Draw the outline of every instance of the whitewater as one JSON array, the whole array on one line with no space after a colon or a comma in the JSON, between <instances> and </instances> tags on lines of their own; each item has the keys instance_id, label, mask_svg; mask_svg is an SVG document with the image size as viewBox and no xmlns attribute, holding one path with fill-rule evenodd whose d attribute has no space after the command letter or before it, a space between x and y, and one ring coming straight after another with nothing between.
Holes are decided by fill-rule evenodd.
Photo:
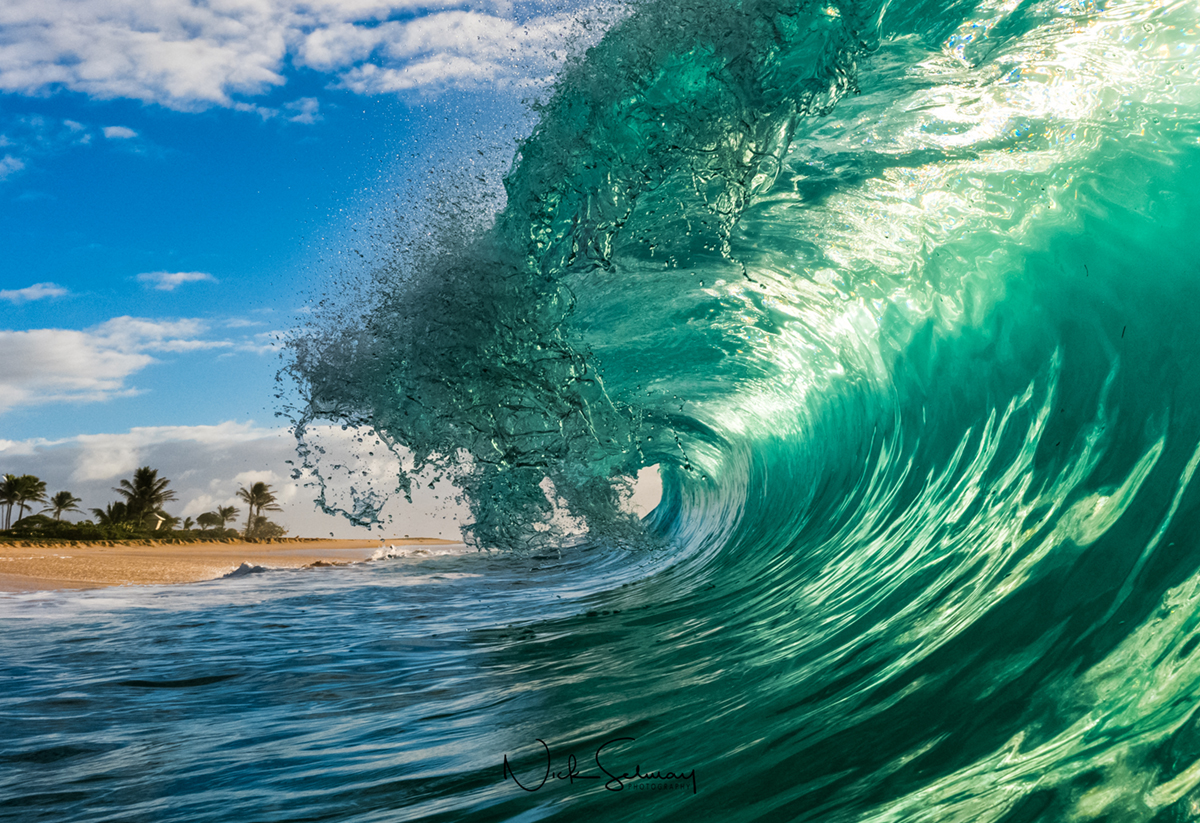
<instances>
[{"instance_id":1,"label":"whitewater","mask_svg":"<svg viewBox=\"0 0 1200 823\"><path fill-rule=\"evenodd\" d=\"M434 481L453 484L471 513L462 548L435 556L393 556L355 567L260 573L188 587L2 596L0 820L373 821L1182 821L1200 818L1200 495L1192 479L1200 461L1200 7L1194 2L699 2L637 4L595 44L568 62L510 163L501 210L482 218L457 199L429 206L429 230L370 272L372 287L294 335L284 371L302 400L292 409L301 460L323 479L321 503L363 525L377 523L386 498ZM643 520L627 507L633 477L650 469L662 477L662 502ZM361 448L355 461L326 455L319 433L346 427ZM401 472L361 472L377 454L394 455Z\"/></svg>"}]
</instances>

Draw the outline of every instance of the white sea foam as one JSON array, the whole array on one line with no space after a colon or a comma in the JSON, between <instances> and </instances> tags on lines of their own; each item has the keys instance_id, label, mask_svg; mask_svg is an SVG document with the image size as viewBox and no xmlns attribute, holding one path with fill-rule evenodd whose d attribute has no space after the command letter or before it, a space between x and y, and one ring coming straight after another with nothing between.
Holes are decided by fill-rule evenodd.
<instances>
[{"instance_id":1,"label":"white sea foam","mask_svg":"<svg viewBox=\"0 0 1200 823\"><path fill-rule=\"evenodd\" d=\"M400 546L386 545L372 554L368 561L375 561L404 558L424 558L457 556L475 551L464 544L421 545L404 545Z\"/></svg>"}]
</instances>

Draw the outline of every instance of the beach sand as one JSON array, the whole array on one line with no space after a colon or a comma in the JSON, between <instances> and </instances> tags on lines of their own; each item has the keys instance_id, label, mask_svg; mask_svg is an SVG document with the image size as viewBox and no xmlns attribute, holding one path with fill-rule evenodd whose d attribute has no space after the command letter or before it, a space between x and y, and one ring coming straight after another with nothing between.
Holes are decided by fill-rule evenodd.
<instances>
[{"instance_id":1,"label":"beach sand","mask_svg":"<svg viewBox=\"0 0 1200 823\"><path fill-rule=\"evenodd\" d=\"M255 566L286 568L348 563L367 559L384 546L456 545L457 541L428 538L391 538L367 540L301 539L264 543L228 543L77 545L0 545L0 591L14 592L65 589L84 589L120 585L147 585L188 583L220 578L246 563Z\"/></svg>"}]
</instances>

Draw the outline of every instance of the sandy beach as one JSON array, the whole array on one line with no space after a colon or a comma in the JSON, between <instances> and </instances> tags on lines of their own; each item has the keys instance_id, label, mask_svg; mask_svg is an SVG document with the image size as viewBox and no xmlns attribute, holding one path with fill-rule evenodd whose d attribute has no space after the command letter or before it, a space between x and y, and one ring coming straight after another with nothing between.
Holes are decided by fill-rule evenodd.
<instances>
[{"instance_id":1,"label":"sandy beach","mask_svg":"<svg viewBox=\"0 0 1200 823\"><path fill-rule=\"evenodd\" d=\"M14 592L65 589L82 589L121 585L146 585L188 583L220 578L246 563L265 567L288 568L347 563L365 560L384 546L456 545L456 541L427 538L386 538L366 540L296 539L265 543L122 544L114 545L0 545L0 591Z\"/></svg>"}]
</instances>

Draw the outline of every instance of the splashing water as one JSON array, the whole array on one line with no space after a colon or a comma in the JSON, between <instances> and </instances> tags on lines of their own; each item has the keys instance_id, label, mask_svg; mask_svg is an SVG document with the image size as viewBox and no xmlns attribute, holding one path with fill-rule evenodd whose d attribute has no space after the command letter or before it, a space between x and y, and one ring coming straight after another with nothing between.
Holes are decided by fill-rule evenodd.
<instances>
[{"instance_id":1,"label":"splashing water","mask_svg":"<svg viewBox=\"0 0 1200 823\"><path fill-rule=\"evenodd\" d=\"M1195 238L1200 11L1193 3L984 1L979 3L719 2L645 4L565 72L506 178L507 204L494 222L465 242L379 273L389 288L352 332L310 336L296 360L310 403L308 416L365 427L389 446L453 474L472 509L471 539L488 547L565 539L548 525L557 504L593 542L633 533L617 507L624 477L659 464L666 496L647 526L677 552L672 581L650 580L692 638L674 650L688 670L678 745L710 764L735 757L694 742L702 721L758 751L757 779L730 779L728 817L738 797L746 817L915 820L1144 819L1197 802L1193 711L1197 568L1189 484L1198 462Z\"/></svg>"}]
</instances>

